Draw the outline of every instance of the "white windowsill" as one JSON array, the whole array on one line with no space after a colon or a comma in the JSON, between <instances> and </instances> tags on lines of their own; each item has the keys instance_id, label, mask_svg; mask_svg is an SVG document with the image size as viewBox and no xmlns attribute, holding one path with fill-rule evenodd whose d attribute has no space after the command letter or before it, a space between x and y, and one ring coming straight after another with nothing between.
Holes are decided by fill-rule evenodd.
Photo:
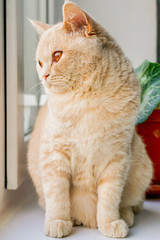
<instances>
[{"instance_id":1,"label":"white windowsill","mask_svg":"<svg viewBox=\"0 0 160 240\"><path fill-rule=\"evenodd\" d=\"M0 226L0 239L7 240L12 240L14 239L19 240L23 239L24 240L47 240L52 239L45 236L43 232L44 218L44 211L38 206L37 202L37 198L34 193L31 193L28 198L23 205L16 210L11 216L7 223ZM140 214L136 215L135 220L135 225L130 229L130 233L127 239L138 240L149 240L153 239L156 240L160 239L160 225L159 227L160 219L160 200L146 200L144 206L144 210ZM98 230L94 229L89 229L82 227L74 227L71 235L65 238L71 240L81 240L79 239L88 240L102 240L111 239L105 237L100 234Z\"/></svg>"}]
</instances>

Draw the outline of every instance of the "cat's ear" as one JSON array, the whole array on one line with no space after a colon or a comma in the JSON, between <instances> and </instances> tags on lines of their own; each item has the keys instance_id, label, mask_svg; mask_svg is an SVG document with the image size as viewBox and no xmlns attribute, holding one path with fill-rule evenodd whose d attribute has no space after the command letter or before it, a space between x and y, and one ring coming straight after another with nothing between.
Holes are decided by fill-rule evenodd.
<instances>
[{"instance_id":1,"label":"cat's ear","mask_svg":"<svg viewBox=\"0 0 160 240\"><path fill-rule=\"evenodd\" d=\"M63 6L63 10L64 26L68 32L80 32L84 33L88 35L92 35L94 34L93 21L82 9L75 4L69 1L66 1Z\"/></svg>"},{"instance_id":2,"label":"cat's ear","mask_svg":"<svg viewBox=\"0 0 160 240\"><path fill-rule=\"evenodd\" d=\"M43 32L44 32L50 28L54 27L53 26L48 24L43 23L39 21L27 19L31 22L32 25L36 30L39 35L43 34Z\"/></svg>"}]
</instances>

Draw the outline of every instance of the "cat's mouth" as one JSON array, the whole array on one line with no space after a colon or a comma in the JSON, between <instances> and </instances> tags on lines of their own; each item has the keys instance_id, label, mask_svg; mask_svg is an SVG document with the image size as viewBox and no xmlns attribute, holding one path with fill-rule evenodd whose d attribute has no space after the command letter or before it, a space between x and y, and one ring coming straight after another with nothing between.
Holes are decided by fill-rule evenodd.
<instances>
[{"instance_id":1,"label":"cat's mouth","mask_svg":"<svg viewBox=\"0 0 160 240\"><path fill-rule=\"evenodd\" d=\"M61 75L57 76L53 76L52 78L48 79L49 80L45 82L45 86L49 88L65 90L69 90L71 87L71 83L65 76Z\"/></svg>"},{"instance_id":2,"label":"cat's mouth","mask_svg":"<svg viewBox=\"0 0 160 240\"><path fill-rule=\"evenodd\" d=\"M42 83L47 92L48 92L48 90L52 92L63 92L70 91L72 88L72 84L70 79L67 79L67 77L63 75L51 75L50 77L45 80L46 79L42 79Z\"/></svg>"}]
</instances>

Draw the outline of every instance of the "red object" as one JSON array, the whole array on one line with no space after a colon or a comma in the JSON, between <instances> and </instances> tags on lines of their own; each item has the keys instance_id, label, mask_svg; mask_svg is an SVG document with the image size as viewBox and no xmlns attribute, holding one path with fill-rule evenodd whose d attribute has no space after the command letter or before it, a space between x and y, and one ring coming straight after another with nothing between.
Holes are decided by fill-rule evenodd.
<instances>
[{"instance_id":1,"label":"red object","mask_svg":"<svg viewBox=\"0 0 160 240\"><path fill-rule=\"evenodd\" d=\"M148 191L147 194L149 196L160 196L160 110L157 109L153 111L153 112L145 122L137 126L137 130L138 134L142 137L143 142L145 143L147 152L153 163L154 171L154 176L151 187Z\"/></svg>"}]
</instances>

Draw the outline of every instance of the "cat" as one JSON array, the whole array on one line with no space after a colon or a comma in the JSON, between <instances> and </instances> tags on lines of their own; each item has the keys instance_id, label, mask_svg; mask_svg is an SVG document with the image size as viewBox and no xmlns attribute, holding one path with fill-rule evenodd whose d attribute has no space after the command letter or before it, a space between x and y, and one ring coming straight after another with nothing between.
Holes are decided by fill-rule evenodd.
<instances>
[{"instance_id":1,"label":"cat","mask_svg":"<svg viewBox=\"0 0 160 240\"><path fill-rule=\"evenodd\" d=\"M127 236L129 229L134 223L134 212L141 210L146 190L151 182L153 173L151 161L147 155L144 144L136 132L135 128L140 101L141 89L135 73L131 64L113 38L81 8L72 2L66 2L63 7L64 21L53 26L36 21L30 21L40 35L36 53L36 66L39 77L48 96L48 101L41 109L38 115L29 145L28 152L28 169L39 197L39 204L45 208L45 234L52 237L62 237L71 234L72 226L82 224L87 227L96 228L105 236L119 238Z\"/></svg>"}]
</instances>

